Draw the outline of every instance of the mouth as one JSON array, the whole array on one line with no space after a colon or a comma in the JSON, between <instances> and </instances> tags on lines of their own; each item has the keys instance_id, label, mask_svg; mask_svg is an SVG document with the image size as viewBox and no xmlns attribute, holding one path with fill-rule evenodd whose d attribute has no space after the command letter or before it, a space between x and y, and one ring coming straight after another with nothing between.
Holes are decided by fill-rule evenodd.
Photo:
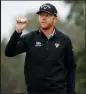
<instances>
[{"instance_id":1,"label":"mouth","mask_svg":"<svg viewBox=\"0 0 86 94\"><path fill-rule=\"evenodd\" d=\"M46 22L41 22L41 24L46 24Z\"/></svg>"},{"instance_id":2,"label":"mouth","mask_svg":"<svg viewBox=\"0 0 86 94\"><path fill-rule=\"evenodd\" d=\"M47 23L45 22L40 22L43 23Z\"/></svg>"}]
</instances>

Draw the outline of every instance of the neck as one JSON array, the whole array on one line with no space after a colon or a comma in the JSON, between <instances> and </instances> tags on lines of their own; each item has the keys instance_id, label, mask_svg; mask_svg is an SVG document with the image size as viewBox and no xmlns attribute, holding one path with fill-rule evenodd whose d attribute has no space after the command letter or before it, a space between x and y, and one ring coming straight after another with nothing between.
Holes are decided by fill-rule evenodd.
<instances>
[{"instance_id":1,"label":"neck","mask_svg":"<svg viewBox=\"0 0 86 94\"><path fill-rule=\"evenodd\" d=\"M41 31L47 36L53 33L54 27L53 27L46 29L40 28Z\"/></svg>"}]
</instances>

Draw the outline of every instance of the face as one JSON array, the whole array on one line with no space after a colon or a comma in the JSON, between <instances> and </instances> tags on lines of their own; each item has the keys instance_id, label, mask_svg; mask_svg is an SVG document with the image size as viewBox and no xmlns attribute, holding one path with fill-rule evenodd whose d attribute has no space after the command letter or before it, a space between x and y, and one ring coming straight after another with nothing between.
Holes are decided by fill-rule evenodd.
<instances>
[{"instance_id":1,"label":"face","mask_svg":"<svg viewBox=\"0 0 86 94\"><path fill-rule=\"evenodd\" d=\"M56 17L53 15L46 12L41 12L39 15L39 23L41 28L46 29L47 29L55 25L56 21Z\"/></svg>"}]
</instances>

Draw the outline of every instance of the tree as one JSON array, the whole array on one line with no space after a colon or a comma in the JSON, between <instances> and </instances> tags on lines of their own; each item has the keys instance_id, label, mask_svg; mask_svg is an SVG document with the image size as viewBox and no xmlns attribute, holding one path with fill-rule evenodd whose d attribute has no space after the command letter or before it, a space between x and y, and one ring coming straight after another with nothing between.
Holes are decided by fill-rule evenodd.
<instances>
[{"instance_id":1,"label":"tree","mask_svg":"<svg viewBox=\"0 0 86 94\"><path fill-rule=\"evenodd\" d=\"M71 22L71 26L72 25L78 29L78 34L75 36L77 36L76 39L77 40L81 38L81 40L79 42L79 47L76 48L79 48L77 52L76 50L75 56L76 55L77 68L76 83L76 91L82 94L82 93L86 93L86 77L85 73L86 75L86 70L85 65L86 67L85 58L86 54L85 43L85 0L84 1L80 1L76 0L77 1L69 0L65 0L65 2L72 5L71 8L71 10L68 16L68 21ZM78 35L79 35L81 34L81 35L79 38ZM83 37L82 35L83 32Z\"/></svg>"}]
</instances>

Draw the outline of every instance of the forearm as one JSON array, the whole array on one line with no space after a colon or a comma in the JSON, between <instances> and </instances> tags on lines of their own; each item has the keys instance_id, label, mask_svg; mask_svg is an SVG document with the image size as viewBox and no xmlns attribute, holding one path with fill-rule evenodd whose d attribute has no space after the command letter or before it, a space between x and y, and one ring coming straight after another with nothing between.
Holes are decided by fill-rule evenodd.
<instances>
[{"instance_id":1,"label":"forearm","mask_svg":"<svg viewBox=\"0 0 86 94\"><path fill-rule=\"evenodd\" d=\"M68 71L67 76L67 90L68 94L75 94L75 72L77 71L73 70L70 70L72 71Z\"/></svg>"},{"instance_id":2,"label":"forearm","mask_svg":"<svg viewBox=\"0 0 86 94\"><path fill-rule=\"evenodd\" d=\"M69 94L75 94L75 80L76 68L76 64L75 59L73 54L72 56L70 56L68 60L68 64L66 65L67 67L67 92L69 92Z\"/></svg>"},{"instance_id":3,"label":"forearm","mask_svg":"<svg viewBox=\"0 0 86 94\"><path fill-rule=\"evenodd\" d=\"M6 56L10 56L10 57L15 55L16 51L16 46L18 42L18 41L20 38L21 33L17 33L16 30L15 30L10 39L6 46L5 50L5 54Z\"/></svg>"}]
</instances>

